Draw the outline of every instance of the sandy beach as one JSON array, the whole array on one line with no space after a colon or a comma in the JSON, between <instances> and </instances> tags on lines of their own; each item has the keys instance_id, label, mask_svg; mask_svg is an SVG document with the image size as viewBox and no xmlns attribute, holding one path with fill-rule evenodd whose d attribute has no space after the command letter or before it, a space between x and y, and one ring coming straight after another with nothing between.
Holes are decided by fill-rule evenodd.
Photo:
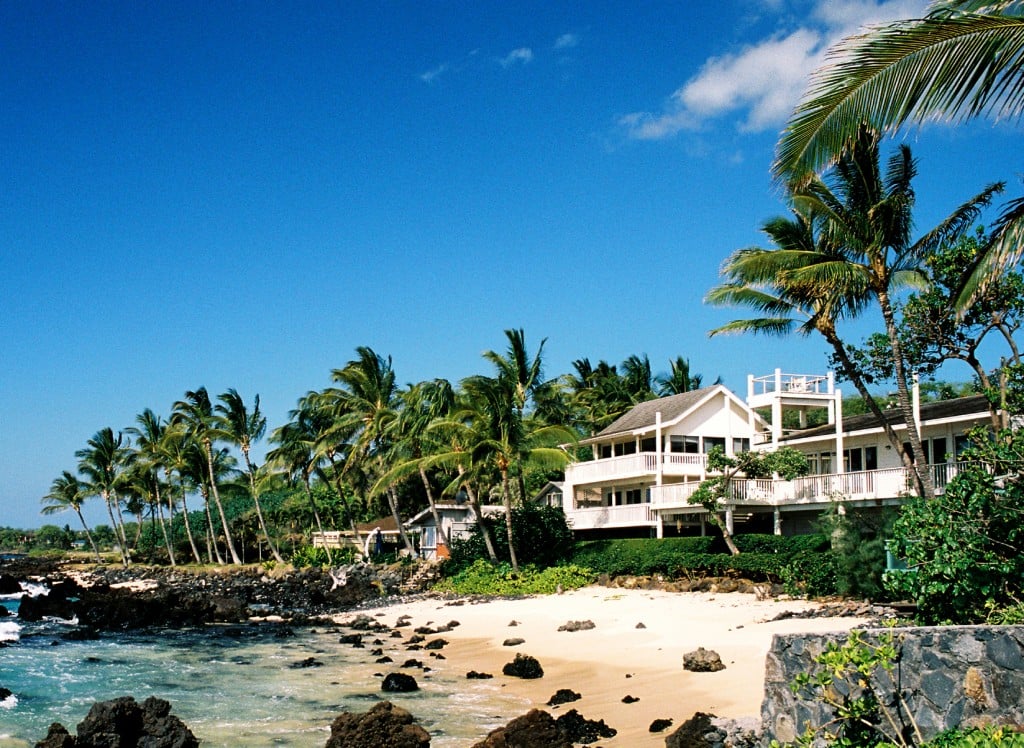
<instances>
[{"instance_id":1,"label":"sandy beach","mask_svg":"<svg viewBox=\"0 0 1024 748\"><path fill-rule=\"evenodd\" d=\"M557 714L575 708L587 719L602 720L619 732L615 738L600 741L607 746L664 746L664 737L698 710L732 718L759 716L763 685L765 657L774 634L810 631L844 631L866 623L862 618L794 618L772 621L780 612L812 609L816 603L798 600L758 600L754 595L739 593L674 593L593 586L564 594L519 599L446 601L426 599L365 611L390 627L402 616L410 616L409 636L414 628L460 622L452 631L426 637L447 639L443 661L419 657L433 667L460 674L473 670L494 674L493 681L466 681L468 688L500 688L524 700L524 713L533 705ZM683 655L701 646L717 651L727 668L715 673L691 673L682 668ZM525 680L502 675L502 667L520 653L537 657L544 670L543 679ZM583 696L579 701L558 707L544 706L550 697L559 689L570 688ZM571 632L557 630L567 622L588 620L595 624L594 629ZM658 735L648 732L654 719L672 719L675 726ZM517 646L503 646L511 637L525 640ZM628 704L621 701L628 695L638 700ZM337 617L338 622L353 619L350 614Z\"/></svg>"}]
</instances>

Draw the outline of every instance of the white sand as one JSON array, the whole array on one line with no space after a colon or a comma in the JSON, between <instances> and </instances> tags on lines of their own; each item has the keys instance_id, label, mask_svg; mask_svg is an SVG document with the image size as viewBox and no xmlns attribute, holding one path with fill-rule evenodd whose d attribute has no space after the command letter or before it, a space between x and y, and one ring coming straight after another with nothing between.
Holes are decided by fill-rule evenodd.
<instances>
[{"instance_id":1,"label":"white sand","mask_svg":"<svg viewBox=\"0 0 1024 748\"><path fill-rule=\"evenodd\" d=\"M441 626L453 620L461 624L452 630L426 639L443 638L451 643L441 651L446 659L429 664L460 674L473 670L494 674L490 687L499 687L557 715L575 707L586 719L602 719L619 732L615 738L598 741L607 746L664 746L664 737L699 710L724 717L758 717L763 693L765 658L774 633L846 631L865 623L863 619L833 618L770 620L781 612L814 608L814 602L758 600L751 594L674 593L593 587L558 595L453 605L437 599L425 599L366 612L392 627L401 615L411 616L410 636L417 626ZM701 646L718 652L727 668L715 673L693 673L682 670L682 655ZM523 680L502 675L502 665L513 660L516 652L536 656L545 671L543 679ZM583 695L579 701L551 709L544 704L559 688L569 688ZM558 632L559 626L572 621L592 620L596 628L577 632ZM675 725L659 735L648 732L652 720L670 717ZM508 638L523 638L525 643L511 648L501 645ZM621 703L627 694L640 699L633 704ZM482 682L466 680L467 691Z\"/></svg>"}]
</instances>

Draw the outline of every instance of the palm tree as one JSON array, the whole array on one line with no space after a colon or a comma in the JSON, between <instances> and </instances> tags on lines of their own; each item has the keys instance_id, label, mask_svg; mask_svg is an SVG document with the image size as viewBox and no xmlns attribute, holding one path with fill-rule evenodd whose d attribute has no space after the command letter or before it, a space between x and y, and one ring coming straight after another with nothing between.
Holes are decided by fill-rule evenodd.
<instances>
[{"instance_id":1,"label":"palm tree","mask_svg":"<svg viewBox=\"0 0 1024 748\"><path fill-rule=\"evenodd\" d=\"M205 454L209 481L208 486L220 517L227 547L233 563L237 565L241 565L241 560L236 550L220 497L215 474L215 462L213 444L217 436L215 415L209 395L205 387L201 387L194 391L186 391L185 399L175 402L172 423L179 423L202 444Z\"/></svg>"},{"instance_id":2,"label":"palm tree","mask_svg":"<svg viewBox=\"0 0 1024 748\"><path fill-rule=\"evenodd\" d=\"M84 488L86 495L97 495L104 501L113 527L117 536L119 549L123 565L127 567L130 562L127 542L118 494L118 489L127 454L122 433L115 435L110 427L104 427L88 440L87 447L77 451L75 456L79 458L79 473L86 477ZM117 520L114 513L116 507Z\"/></svg>"},{"instance_id":3,"label":"palm tree","mask_svg":"<svg viewBox=\"0 0 1024 748\"><path fill-rule=\"evenodd\" d=\"M633 404L643 402L654 398L655 394L653 389L654 379L650 362L646 354L637 355L633 354L626 359L622 365L624 383Z\"/></svg>"},{"instance_id":4,"label":"palm tree","mask_svg":"<svg viewBox=\"0 0 1024 748\"><path fill-rule=\"evenodd\" d=\"M219 396L220 403L215 406L217 417L218 433L239 447L244 459L251 493L262 533L274 558L278 563L283 563L283 559L270 536L260 503L255 478L255 470L250 458L250 452L252 445L260 440L266 431L267 420L260 411L260 397L256 394L252 411L247 410L244 401L235 389L231 388Z\"/></svg>"},{"instance_id":5,"label":"palm tree","mask_svg":"<svg viewBox=\"0 0 1024 748\"><path fill-rule=\"evenodd\" d=\"M747 252L729 259L735 282L717 290L718 300L744 300L744 282L773 282L784 304L748 293L746 304L775 312L787 312L799 307L810 314L805 329L819 330L840 354L834 324L842 316L853 317L873 302L881 312L892 353L900 409L907 428L917 486L922 496L932 496L933 490L910 401L908 378L893 306L893 294L905 287L921 287L928 281L923 264L931 252L965 232L1002 185L993 185L962 205L919 240L911 241L913 194L911 183L917 168L906 145L890 158L885 176L880 172L877 134L863 127L853 148L842 156L827 181L815 177L791 197L798 219L797 224L776 224L781 241L796 244L767 253ZM783 330L786 323L763 318L756 323L767 332ZM839 356L846 372L861 390L848 357ZM821 221L819 238L813 236L816 221ZM728 329L742 329L746 322Z\"/></svg>"},{"instance_id":6,"label":"palm tree","mask_svg":"<svg viewBox=\"0 0 1024 748\"><path fill-rule=\"evenodd\" d=\"M157 510L157 515L171 566L177 566L173 546L163 516L162 508L161 485L158 477L160 468L164 466L164 441L166 437L167 425L163 419L148 408L136 417L137 426L125 429L135 437L137 456L137 469L152 476L152 480L141 480L137 482L145 491L150 491ZM168 489L167 503L170 520L173 524L174 512L174 503L172 494Z\"/></svg>"},{"instance_id":7,"label":"palm tree","mask_svg":"<svg viewBox=\"0 0 1024 748\"><path fill-rule=\"evenodd\" d=\"M577 411L578 427L585 433L592 436L615 420L635 404L614 364L601 359L595 367L587 357L572 362L576 373L565 376L565 383L569 391L570 400Z\"/></svg>"},{"instance_id":8,"label":"palm tree","mask_svg":"<svg viewBox=\"0 0 1024 748\"><path fill-rule=\"evenodd\" d=\"M165 428L159 446L159 450L167 481L169 493L173 490L172 474L177 472L182 508L182 518L193 557L197 564L201 564L202 560L192 530L187 501L188 490L186 485L189 468L189 452L195 442L190 442L190 438L181 424L170 424ZM173 499L168 498L169 505L173 506Z\"/></svg>"},{"instance_id":9,"label":"palm tree","mask_svg":"<svg viewBox=\"0 0 1024 748\"><path fill-rule=\"evenodd\" d=\"M277 446L266 454L268 463L281 467L292 477L297 477L302 481L307 499L318 531L322 537L324 532L321 517L314 498L311 485L312 477L316 472L320 458L317 451L317 441L325 427L321 424L326 412L315 407L315 400L307 397L298 408L290 412L291 421L278 428L271 434L270 441ZM325 546L329 562L332 558L330 548Z\"/></svg>"},{"instance_id":10,"label":"palm tree","mask_svg":"<svg viewBox=\"0 0 1024 748\"><path fill-rule=\"evenodd\" d=\"M690 362L682 356L678 356L670 362L670 372L666 375L660 375L653 380L658 387L657 395L661 397L689 392L700 388L704 379L701 374L691 374Z\"/></svg>"},{"instance_id":11,"label":"palm tree","mask_svg":"<svg viewBox=\"0 0 1024 748\"><path fill-rule=\"evenodd\" d=\"M77 476L68 471L63 471L60 477L53 481L49 493L42 497L43 507L40 512L44 515L50 515L72 509L78 517L98 562L102 561L97 546L81 511L82 505L86 497L85 488Z\"/></svg>"},{"instance_id":12,"label":"palm tree","mask_svg":"<svg viewBox=\"0 0 1024 748\"><path fill-rule=\"evenodd\" d=\"M877 131L894 131L907 124L936 120L961 121L980 116L1018 120L1024 112L1024 25L1019 3L1008 0L948 0L935 3L927 18L901 21L846 39L830 51L825 65L814 73L807 93L787 124L779 142L773 170L776 177L792 184L804 184L813 173L834 164L853 146L863 125ZM958 305L964 309L975 293L1002 269L1016 263L1024 246L1024 200L1011 200L997 223L990 242L967 274Z\"/></svg>"},{"instance_id":13,"label":"palm tree","mask_svg":"<svg viewBox=\"0 0 1024 748\"><path fill-rule=\"evenodd\" d=\"M357 347L357 358L348 362L344 368L332 370L332 379L341 386L331 392L337 408L336 429L349 436L352 448L345 470L357 466L373 466L379 475L387 471L386 459L392 447L391 424L397 417L400 402L391 358L384 358L368 347ZM415 549L404 530L399 509L397 491L393 485L386 488L389 506L403 544L411 554Z\"/></svg>"}]
</instances>

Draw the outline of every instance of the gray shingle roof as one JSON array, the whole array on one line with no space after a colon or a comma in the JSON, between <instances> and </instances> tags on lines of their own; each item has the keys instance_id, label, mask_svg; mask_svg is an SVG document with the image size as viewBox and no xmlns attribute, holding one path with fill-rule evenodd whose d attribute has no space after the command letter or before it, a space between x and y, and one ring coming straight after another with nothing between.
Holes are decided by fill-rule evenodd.
<instances>
[{"instance_id":1,"label":"gray shingle roof","mask_svg":"<svg viewBox=\"0 0 1024 748\"><path fill-rule=\"evenodd\" d=\"M678 417L693 407L710 393L722 385L715 385L688 392L639 403L597 434L595 438L630 432L637 429L654 426L657 412L661 412L663 422L670 421Z\"/></svg>"},{"instance_id":2,"label":"gray shingle roof","mask_svg":"<svg viewBox=\"0 0 1024 748\"><path fill-rule=\"evenodd\" d=\"M974 395L954 399L920 404L920 419L924 422L967 415L988 414L988 404L984 395ZM847 434L859 431L877 428L881 425L873 413L843 417L843 432ZM788 434L784 441L834 435L835 426L827 424ZM883 411L888 423L901 426L903 421L901 412L896 408Z\"/></svg>"}]
</instances>

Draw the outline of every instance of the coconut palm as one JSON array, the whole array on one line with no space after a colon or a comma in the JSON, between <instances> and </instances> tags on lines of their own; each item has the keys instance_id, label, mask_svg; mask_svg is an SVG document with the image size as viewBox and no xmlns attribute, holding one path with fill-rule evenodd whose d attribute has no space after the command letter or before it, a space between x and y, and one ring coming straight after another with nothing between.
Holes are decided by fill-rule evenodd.
<instances>
[{"instance_id":1,"label":"coconut palm","mask_svg":"<svg viewBox=\"0 0 1024 748\"><path fill-rule=\"evenodd\" d=\"M917 487L923 497L934 493L911 406L906 368L894 311L893 295L905 288L924 286L927 282L924 263L931 251L963 234L977 218L980 210L1002 186L993 184L962 205L926 234L912 242L913 179L917 168L906 145L898 149L890 159L884 176L879 166L878 134L863 127L850 151L844 154L826 179L814 178L791 198L799 219L795 225L778 224L780 239L808 245L800 250L780 248L772 252L748 252L730 259L740 281L738 301L743 299L743 281L774 282L774 290L782 292L782 302L795 304L810 313L804 328L818 330L836 349L834 325L842 316L853 317L872 303L881 312L892 353L900 410L906 424ZM785 313L786 307L751 294L748 305ZM763 318L756 323L765 331L779 331L789 323ZM734 284L719 291L718 301L738 292ZM840 357L846 372L858 387L849 359ZM814 222L820 220L820 236L813 237Z\"/></svg>"},{"instance_id":2,"label":"coconut palm","mask_svg":"<svg viewBox=\"0 0 1024 748\"><path fill-rule=\"evenodd\" d=\"M853 146L862 125L877 131L893 131L907 124L938 120L958 122L980 116L1017 121L1024 112L1024 19L1019 1L951 0L934 3L927 18L900 21L847 38L829 52L826 64L814 73L808 90L782 133L773 167L776 177L791 183L804 184L812 174L837 162ZM963 308L988 279L997 277L1000 269L1016 263L1024 246L1024 200L1010 201L997 223L990 242L966 276L959 304Z\"/></svg>"},{"instance_id":3,"label":"coconut palm","mask_svg":"<svg viewBox=\"0 0 1024 748\"><path fill-rule=\"evenodd\" d=\"M136 468L140 473L147 473L153 476L151 480L139 479L137 484L151 494L171 566L176 566L176 560L173 546L163 516L163 500L159 478L159 471L164 465L164 441L166 437L167 425L163 418L148 408L136 417L137 426L130 427L125 430L135 437L135 448L137 453ZM174 513L174 503L169 482L166 498L170 522L173 523Z\"/></svg>"},{"instance_id":4,"label":"coconut palm","mask_svg":"<svg viewBox=\"0 0 1024 748\"><path fill-rule=\"evenodd\" d=\"M82 505L86 498L85 488L77 476L68 471L63 471L60 477L56 478L51 485L50 490L41 500L44 505L40 512L44 515L50 515L70 510L74 511L78 517L98 563L102 560L97 546L81 511Z\"/></svg>"},{"instance_id":5,"label":"coconut palm","mask_svg":"<svg viewBox=\"0 0 1024 748\"><path fill-rule=\"evenodd\" d=\"M80 460L78 470L86 479L83 485L86 495L97 495L103 500L117 537L122 563L127 567L130 562L126 537L118 492L128 451L125 446L123 433L118 432L116 436L110 427L105 427L94 434L87 442L87 447L77 451L76 456Z\"/></svg>"},{"instance_id":6,"label":"coconut palm","mask_svg":"<svg viewBox=\"0 0 1024 748\"><path fill-rule=\"evenodd\" d=\"M267 422L260 410L260 399L257 393L251 412L246 407L244 401L235 389L231 388L219 396L220 403L215 406L217 429L218 433L239 447L244 459L251 494L255 507L261 531L275 560L282 564L283 560L270 535L260 503L255 477L255 470L250 457L251 447L265 435Z\"/></svg>"},{"instance_id":7,"label":"coconut palm","mask_svg":"<svg viewBox=\"0 0 1024 748\"><path fill-rule=\"evenodd\" d=\"M207 485L220 517L225 540L232 562L237 565L241 564L241 560L236 550L220 497L215 472L214 442L218 435L214 410L208 393L205 387L201 387L194 391L186 391L185 399L175 402L172 423L182 424L190 434L202 444L205 455L209 480Z\"/></svg>"},{"instance_id":8,"label":"coconut palm","mask_svg":"<svg viewBox=\"0 0 1024 748\"><path fill-rule=\"evenodd\" d=\"M336 413L335 427L338 433L347 435L352 447L345 469L357 466L365 468L372 467L378 475L387 471L386 461L393 446L391 423L396 419L400 405L395 375L390 357L384 358L368 347L357 347L357 358L348 362L344 368L332 370L332 378L339 386L328 394L334 400ZM393 484L384 490L403 545L411 554L414 548L404 529L399 509L397 492Z\"/></svg>"},{"instance_id":9,"label":"coconut palm","mask_svg":"<svg viewBox=\"0 0 1024 748\"><path fill-rule=\"evenodd\" d=\"M323 523L312 492L311 480L318 468L320 457L317 448L317 442L324 430L328 428L326 411L316 406L315 399L308 397L300 401L300 407L290 412L291 421L274 430L270 438L270 442L277 445L266 454L268 463L284 469L289 476L301 480L318 532L323 535ZM331 561L331 549L327 547L328 560Z\"/></svg>"},{"instance_id":10,"label":"coconut palm","mask_svg":"<svg viewBox=\"0 0 1024 748\"><path fill-rule=\"evenodd\" d=\"M657 376L654 381L658 388L657 395L663 397L687 392L701 388L703 380L702 375L691 373L689 360L682 356L678 356L670 362L670 373Z\"/></svg>"},{"instance_id":11,"label":"coconut palm","mask_svg":"<svg viewBox=\"0 0 1024 748\"><path fill-rule=\"evenodd\" d=\"M170 494L173 490L173 474L177 473L179 492L182 508L182 517L193 558L197 564L201 564L202 560L193 533L187 501L188 490L187 485L189 465L189 449L196 451L187 433L181 424L170 424L165 428L159 446L160 459L163 466ZM169 497L169 504L173 506L173 499Z\"/></svg>"}]
</instances>

